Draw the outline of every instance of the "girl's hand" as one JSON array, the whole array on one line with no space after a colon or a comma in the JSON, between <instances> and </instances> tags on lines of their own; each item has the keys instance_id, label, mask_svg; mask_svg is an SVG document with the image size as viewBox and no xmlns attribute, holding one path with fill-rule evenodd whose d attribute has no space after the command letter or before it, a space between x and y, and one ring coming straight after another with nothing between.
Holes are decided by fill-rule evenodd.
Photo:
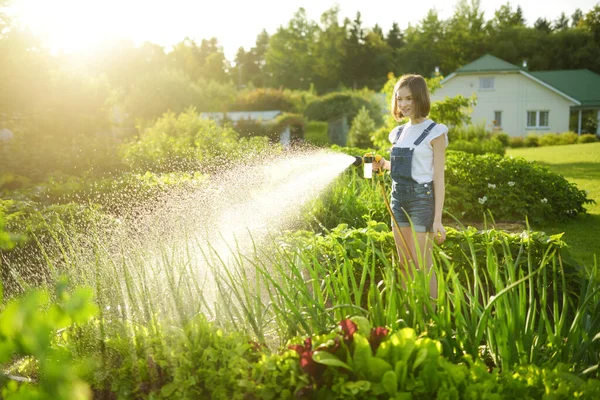
<instances>
[{"instance_id":1,"label":"girl's hand","mask_svg":"<svg viewBox=\"0 0 600 400\"><path fill-rule=\"evenodd\" d=\"M373 161L373 167L372 165L373 170L377 170L379 169L383 170L386 162L386 161L383 157L378 161Z\"/></svg>"},{"instance_id":2,"label":"girl's hand","mask_svg":"<svg viewBox=\"0 0 600 400\"><path fill-rule=\"evenodd\" d=\"M441 222L434 222L433 225L433 238L437 244L440 244L444 242L446 238L446 231Z\"/></svg>"}]
</instances>

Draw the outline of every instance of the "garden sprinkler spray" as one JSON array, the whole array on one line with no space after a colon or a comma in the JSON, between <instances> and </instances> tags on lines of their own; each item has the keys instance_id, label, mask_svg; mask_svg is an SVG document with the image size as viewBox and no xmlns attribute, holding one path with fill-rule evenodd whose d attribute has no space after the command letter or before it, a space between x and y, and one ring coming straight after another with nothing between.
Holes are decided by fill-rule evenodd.
<instances>
[{"instance_id":1,"label":"garden sprinkler spray","mask_svg":"<svg viewBox=\"0 0 600 400\"><path fill-rule=\"evenodd\" d=\"M373 176L373 161L380 161L382 157L380 155L371 153L366 153L363 157L355 156L355 160L352 164L357 167L363 165L363 174L364 178L371 179ZM380 167L377 171L377 176L383 176L383 171Z\"/></svg>"}]
</instances>

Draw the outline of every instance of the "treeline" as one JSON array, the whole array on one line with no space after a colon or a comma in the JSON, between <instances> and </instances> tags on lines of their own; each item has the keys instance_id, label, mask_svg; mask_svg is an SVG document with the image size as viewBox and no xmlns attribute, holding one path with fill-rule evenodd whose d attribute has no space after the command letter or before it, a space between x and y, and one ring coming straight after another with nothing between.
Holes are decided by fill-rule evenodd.
<instances>
[{"instance_id":1,"label":"treeline","mask_svg":"<svg viewBox=\"0 0 600 400\"><path fill-rule=\"evenodd\" d=\"M540 18L531 23L525 20L520 6L515 9L508 3L496 10L492 19L486 21L479 0L460 0L452 17L444 21L435 10L430 10L422 20L402 31L397 22L385 33L380 26L364 27L359 12L354 20L339 21L339 9L335 7L323 13L318 23L307 19L304 9L300 9L289 22L270 37L264 31L258 36L255 47L247 51L243 49L238 50L232 71L234 79L244 85L266 86L307 89L313 84L318 92L336 90L342 87L367 87L378 90L384 82L387 72L394 72L397 76L407 72L415 72L429 77L437 71L445 76L488 52L517 66L526 61L530 70L542 70L587 68L600 74L600 2L586 13L578 9L569 17L563 12L555 22ZM400 22L402 13L398 12Z\"/></svg>"}]
</instances>

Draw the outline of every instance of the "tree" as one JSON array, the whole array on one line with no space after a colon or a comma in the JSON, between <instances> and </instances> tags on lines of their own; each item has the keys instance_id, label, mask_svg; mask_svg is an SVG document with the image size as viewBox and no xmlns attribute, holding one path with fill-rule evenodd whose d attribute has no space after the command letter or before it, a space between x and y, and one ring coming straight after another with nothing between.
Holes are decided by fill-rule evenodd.
<instances>
[{"instance_id":1,"label":"tree","mask_svg":"<svg viewBox=\"0 0 600 400\"><path fill-rule=\"evenodd\" d=\"M271 37L265 57L268 74L268 85L274 87L282 86L291 89L308 89L313 81L313 72L314 56L312 52L312 46L315 41L318 28L315 23L307 20L305 8L300 8L294 15L286 27L280 26L275 34Z\"/></svg>"},{"instance_id":2,"label":"tree","mask_svg":"<svg viewBox=\"0 0 600 400\"><path fill-rule=\"evenodd\" d=\"M557 31L563 31L568 29L569 27L569 20L565 13L563 12L562 12L558 19L554 22L554 30Z\"/></svg>"},{"instance_id":3,"label":"tree","mask_svg":"<svg viewBox=\"0 0 600 400\"><path fill-rule=\"evenodd\" d=\"M355 18L353 21L346 20L346 24L349 26L348 35L345 41L344 78L344 83L354 89L364 86L365 78L367 74L365 70L364 39L364 30L362 26L361 15L358 11Z\"/></svg>"},{"instance_id":4,"label":"tree","mask_svg":"<svg viewBox=\"0 0 600 400\"><path fill-rule=\"evenodd\" d=\"M489 23L492 29L499 31L505 30L507 28L524 27L526 22L523 16L523 11L519 5L514 13L510 4L508 3L504 5L494 12L494 17Z\"/></svg>"},{"instance_id":5,"label":"tree","mask_svg":"<svg viewBox=\"0 0 600 400\"><path fill-rule=\"evenodd\" d=\"M460 0L457 4L454 13L447 26L445 35L443 39L443 61L441 67L446 71L453 71L465 64L481 56L486 52L485 45L486 41L484 27L485 23L483 12L480 8L480 0L470 0L470 3L465 0Z\"/></svg>"},{"instance_id":6,"label":"tree","mask_svg":"<svg viewBox=\"0 0 600 400\"><path fill-rule=\"evenodd\" d=\"M364 105L359 111L357 115L353 120L351 124L351 128L348 134L348 146L357 147L365 149L370 148L374 145L371 140L371 136L375 131L375 122L370 118L369 112Z\"/></svg>"},{"instance_id":7,"label":"tree","mask_svg":"<svg viewBox=\"0 0 600 400\"><path fill-rule=\"evenodd\" d=\"M581 9L577 8L571 17L571 26L572 28L576 28L580 25L579 24L583 19L583 13Z\"/></svg>"},{"instance_id":8,"label":"tree","mask_svg":"<svg viewBox=\"0 0 600 400\"><path fill-rule=\"evenodd\" d=\"M586 14L583 20L583 25L591 32L596 43L600 45L600 3L598 3Z\"/></svg>"},{"instance_id":9,"label":"tree","mask_svg":"<svg viewBox=\"0 0 600 400\"><path fill-rule=\"evenodd\" d=\"M405 44L404 40L404 36L399 27L398 23L393 22L392 26L388 32L386 39L387 44L394 50L402 48Z\"/></svg>"},{"instance_id":10,"label":"tree","mask_svg":"<svg viewBox=\"0 0 600 400\"><path fill-rule=\"evenodd\" d=\"M313 47L314 61L312 66L315 75L314 80L316 90L321 93L338 89L341 81L344 68L344 61L346 54L344 44L347 32L346 25L338 23L339 5L325 11L321 16L320 26L317 32L318 37Z\"/></svg>"},{"instance_id":11,"label":"tree","mask_svg":"<svg viewBox=\"0 0 600 400\"><path fill-rule=\"evenodd\" d=\"M546 19L541 17L536 20L534 24L534 28L542 32L548 33L552 32L552 28L551 23Z\"/></svg>"}]
</instances>

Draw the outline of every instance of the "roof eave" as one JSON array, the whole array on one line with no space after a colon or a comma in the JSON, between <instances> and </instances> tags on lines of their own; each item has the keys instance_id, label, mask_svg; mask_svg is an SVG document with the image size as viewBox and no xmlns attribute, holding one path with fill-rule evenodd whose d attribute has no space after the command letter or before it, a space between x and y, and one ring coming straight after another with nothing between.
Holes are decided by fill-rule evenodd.
<instances>
[{"instance_id":1,"label":"roof eave","mask_svg":"<svg viewBox=\"0 0 600 400\"><path fill-rule=\"evenodd\" d=\"M570 101L572 101L577 106L581 106L581 102L570 96L541 80L530 74L525 71L520 70L520 73L529 78L540 84L550 90L564 97Z\"/></svg>"}]
</instances>

